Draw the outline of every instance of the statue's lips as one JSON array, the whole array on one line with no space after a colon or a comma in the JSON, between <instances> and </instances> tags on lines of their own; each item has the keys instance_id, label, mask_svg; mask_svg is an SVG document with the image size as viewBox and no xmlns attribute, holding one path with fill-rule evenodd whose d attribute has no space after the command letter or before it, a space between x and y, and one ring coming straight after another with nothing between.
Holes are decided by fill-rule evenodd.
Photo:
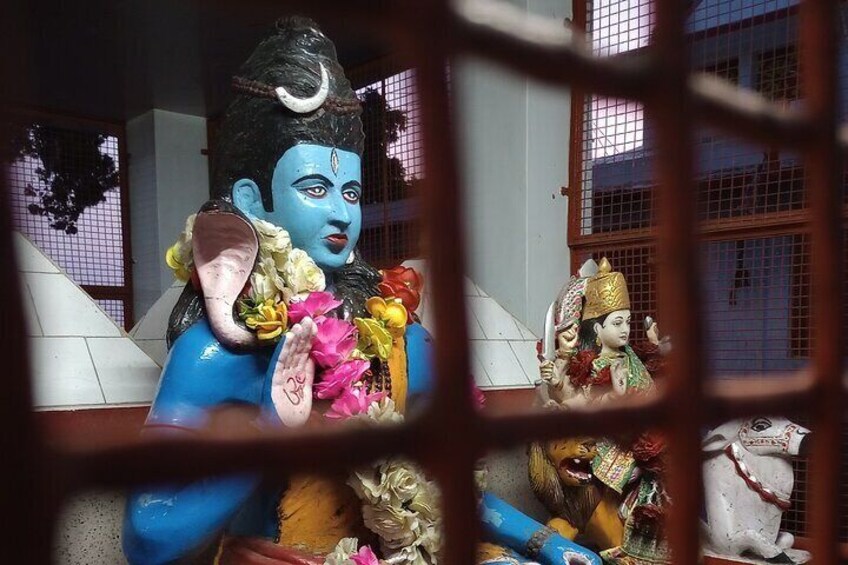
<instances>
[{"instance_id":1,"label":"statue's lips","mask_svg":"<svg viewBox=\"0 0 848 565\"><path fill-rule=\"evenodd\" d=\"M327 236L324 238L327 242L332 251L336 252L340 252L344 249L348 242L348 236L341 233L340 233Z\"/></svg>"}]
</instances>

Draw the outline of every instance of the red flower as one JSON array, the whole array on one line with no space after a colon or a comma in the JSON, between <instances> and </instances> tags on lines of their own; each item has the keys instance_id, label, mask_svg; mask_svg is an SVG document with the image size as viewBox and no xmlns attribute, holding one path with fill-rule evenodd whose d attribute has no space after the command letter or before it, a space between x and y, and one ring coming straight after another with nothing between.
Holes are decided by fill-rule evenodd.
<instances>
[{"instance_id":1,"label":"red flower","mask_svg":"<svg viewBox=\"0 0 848 565\"><path fill-rule=\"evenodd\" d=\"M381 271L384 279L378 284L378 288L383 298L397 298L402 302L408 313L408 318L407 323L413 323L412 313L418 308L421 298L421 291L423 287L423 279L419 273L411 268L403 266L399 266Z\"/></svg>"},{"instance_id":2,"label":"red flower","mask_svg":"<svg viewBox=\"0 0 848 565\"><path fill-rule=\"evenodd\" d=\"M594 379L593 378L592 384L600 385L604 386L611 385L611 371L609 365L598 372L598 373Z\"/></svg>"},{"instance_id":3,"label":"red flower","mask_svg":"<svg viewBox=\"0 0 848 565\"><path fill-rule=\"evenodd\" d=\"M637 506L633 509L632 514L633 524L636 529L648 535L654 534L658 536L663 530L665 523L665 510L656 504L645 504Z\"/></svg>"},{"instance_id":4,"label":"red flower","mask_svg":"<svg viewBox=\"0 0 848 565\"><path fill-rule=\"evenodd\" d=\"M666 444L665 439L660 433L648 431L641 434L633 444L631 449L634 457L641 467L649 471L657 473L662 473L665 468L665 460Z\"/></svg>"},{"instance_id":5,"label":"red flower","mask_svg":"<svg viewBox=\"0 0 848 565\"><path fill-rule=\"evenodd\" d=\"M591 380L592 365L597 356L593 351L582 351L575 355L570 359L567 371L570 381L575 387L589 384Z\"/></svg>"}]
</instances>

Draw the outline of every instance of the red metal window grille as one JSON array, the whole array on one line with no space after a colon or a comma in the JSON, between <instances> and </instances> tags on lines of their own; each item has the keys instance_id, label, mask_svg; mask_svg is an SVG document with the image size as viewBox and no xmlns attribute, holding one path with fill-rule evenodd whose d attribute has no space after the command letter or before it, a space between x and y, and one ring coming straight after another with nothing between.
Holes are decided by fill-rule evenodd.
<instances>
[{"instance_id":1,"label":"red metal window grille","mask_svg":"<svg viewBox=\"0 0 848 565\"><path fill-rule=\"evenodd\" d=\"M698 217L704 241L701 246L703 303L709 371L719 378L788 373L806 366L813 351L811 259L809 231L803 220L809 217L805 162L800 153L779 145L758 143L707 127L696 127L693 142ZM588 94L582 103L578 142L572 141L572 149L581 155L571 177L579 182L580 204L571 207L572 246L581 251L574 259L614 252L653 241L656 234L657 191L654 176L657 141L654 125L645 118L641 102ZM786 0L759 0L752 2L705 0L691 4L686 14L685 35L689 67L758 93L786 110L800 108L801 99L798 1ZM646 50L656 23L652 1L588 0L585 27L595 54L602 56L626 52L635 57ZM794 492L794 510L785 517L784 526L795 534L804 535L808 489L806 462L798 461L799 479ZM841 51L848 47L847 21L848 5L838 2L838 40ZM657 303L655 287L648 287L634 299L634 311L650 313L650 305ZM839 92L848 90L848 67L843 60L837 70ZM842 503L840 540L848 543L848 504ZM843 442L848 442L848 427L843 432ZM841 471L848 474L848 461L844 463Z\"/></svg>"},{"instance_id":2,"label":"red metal window grille","mask_svg":"<svg viewBox=\"0 0 848 565\"><path fill-rule=\"evenodd\" d=\"M651 46L637 57L594 58L574 36L551 39L553 29L525 20L489 1L391 3L374 12L361 2L338 3L315 0L315 12L402 37L414 50L423 118L427 189L422 192L422 209L431 259L429 272L437 335L434 363L437 379L432 401L416 419L396 428L358 432L293 433L259 437L249 421L228 420L225 434L213 427L188 440L142 441L104 445L102 437L59 448L44 441L30 411L26 356L10 356L6 394L0 396L4 421L17 432L3 435L3 448L9 459L4 508L17 517L1 532L3 547L18 549L18 563L41 563L50 560L42 529L55 518L57 505L69 494L92 486L126 486L159 481L176 481L247 470L273 477L281 473L354 466L386 454L401 452L425 463L443 489L445 538L443 562L452 565L473 562L477 535L472 470L481 451L569 433L601 435L659 425L669 436L670 541L675 562L690 564L699 560L700 467L699 430L709 422L760 412L785 413L800 409L808 414L816 433L811 457L808 516L814 554L820 563L838 563L838 500L832 493L838 482L844 397L841 342L842 270L833 266L841 253L840 158L848 145L837 133L837 7L834 1L807 0L801 5L800 54L805 110L768 103L750 106L750 98L705 77L689 77L686 5L676 0L657 0ZM640 100L655 122L658 238L648 234L641 243L628 235L632 247L655 245L659 310L675 340L667 384L659 396L640 405L606 406L598 413L581 411L484 417L474 412L467 383L469 372L463 286L464 251L456 145L448 116L450 109L444 75L446 60L456 52L483 56L551 82L573 85L577 98L595 90L607 97ZM749 388L743 381L718 389L706 380L697 228L715 240L759 239L804 232L810 237L812 323L815 331L810 366L783 383L773 379ZM699 226L692 208L697 165L690 152L696 118L766 144L792 147L804 155L808 207L806 217L754 237L718 225ZM20 304L13 301L0 314L8 346L25 351ZM586 243L578 219L573 241L578 251L612 249L623 244L622 234L613 231ZM9 237L0 242L0 261L14 264ZM0 271L4 288L17 288L15 273L9 269ZM10 231L9 214L1 213L0 234ZM576 22L585 24L586 6L576 5ZM584 138L575 136L579 157ZM571 199L579 212L583 202Z\"/></svg>"},{"instance_id":3,"label":"red metal window grille","mask_svg":"<svg viewBox=\"0 0 848 565\"><path fill-rule=\"evenodd\" d=\"M419 212L416 198L424 173L421 120L421 107L416 88L416 73L414 69L400 67L396 59L385 59L352 73L353 80L367 83L356 88L363 105L363 123L366 145L363 157L363 230L359 249L366 260L380 267L397 265L407 259L419 256ZM382 78L373 80L375 73Z\"/></svg>"}]
</instances>

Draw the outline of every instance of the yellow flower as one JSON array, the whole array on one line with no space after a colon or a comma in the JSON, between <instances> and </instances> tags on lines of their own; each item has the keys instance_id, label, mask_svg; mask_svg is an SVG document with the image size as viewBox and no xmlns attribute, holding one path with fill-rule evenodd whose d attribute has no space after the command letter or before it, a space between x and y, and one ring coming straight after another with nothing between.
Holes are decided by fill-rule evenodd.
<instances>
[{"instance_id":1,"label":"yellow flower","mask_svg":"<svg viewBox=\"0 0 848 565\"><path fill-rule=\"evenodd\" d=\"M191 272L186 265L181 262L179 258L180 249L182 245L180 241L178 241L167 250L165 258L166 264L174 271L175 277L181 281L186 282L191 278Z\"/></svg>"},{"instance_id":2,"label":"yellow flower","mask_svg":"<svg viewBox=\"0 0 848 565\"><path fill-rule=\"evenodd\" d=\"M257 313L253 316L248 316L245 321L246 325L257 332L258 339L263 340L273 340L280 336L287 328L287 305L283 302L279 302L275 304L273 299L268 299L257 308Z\"/></svg>"},{"instance_id":3,"label":"yellow flower","mask_svg":"<svg viewBox=\"0 0 848 565\"><path fill-rule=\"evenodd\" d=\"M196 216L196 214L191 214L186 220L184 231L180 235L175 243L167 250L165 258L166 264L175 272L175 277L184 282L186 282L190 279L193 265L192 246L193 228Z\"/></svg>"},{"instance_id":4,"label":"yellow flower","mask_svg":"<svg viewBox=\"0 0 848 565\"><path fill-rule=\"evenodd\" d=\"M401 337L405 332L408 314L406 309L400 300L390 298L388 302L380 297L373 297L366 301L366 308L371 315L377 320L383 323L392 337L397 338Z\"/></svg>"},{"instance_id":5,"label":"yellow flower","mask_svg":"<svg viewBox=\"0 0 848 565\"><path fill-rule=\"evenodd\" d=\"M359 333L359 340L357 345L357 349L368 358L376 356L383 360L387 360L392 346L393 339L391 335L379 321L371 318L355 318L354 322Z\"/></svg>"}]
</instances>

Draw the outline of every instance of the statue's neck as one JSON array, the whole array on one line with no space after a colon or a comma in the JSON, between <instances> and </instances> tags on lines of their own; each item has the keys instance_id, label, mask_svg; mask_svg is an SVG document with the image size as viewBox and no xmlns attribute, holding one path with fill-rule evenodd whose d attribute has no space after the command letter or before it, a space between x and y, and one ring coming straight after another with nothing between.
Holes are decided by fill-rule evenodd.
<instances>
[{"instance_id":1,"label":"statue's neck","mask_svg":"<svg viewBox=\"0 0 848 565\"><path fill-rule=\"evenodd\" d=\"M324 269L325 281L325 291L330 293L335 296L336 292L336 284L335 273Z\"/></svg>"},{"instance_id":2,"label":"statue's neck","mask_svg":"<svg viewBox=\"0 0 848 565\"><path fill-rule=\"evenodd\" d=\"M615 357L625 352L625 347L617 348L612 348L606 345L607 344L602 344L600 353L602 356Z\"/></svg>"}]
</instances>

